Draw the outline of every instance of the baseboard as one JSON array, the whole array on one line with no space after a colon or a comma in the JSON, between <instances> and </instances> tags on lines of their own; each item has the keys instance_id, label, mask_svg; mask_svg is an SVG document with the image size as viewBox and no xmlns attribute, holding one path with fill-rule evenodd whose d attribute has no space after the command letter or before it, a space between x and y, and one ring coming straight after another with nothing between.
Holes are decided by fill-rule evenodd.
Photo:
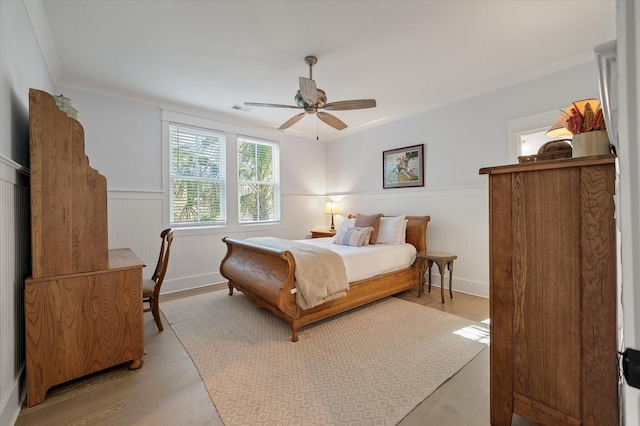
<instances>
[{"instance_id":1,"label":"baseboard","mask_svg":"<svg viewBox=\"0 0 640 426\"><path fill-rule=\"evenodd\" d=\"M179 279L167 280L162 284L161 294L166 294L178 292L186 290L194 289L213 284L227 282L227 280L218 272L212 273L180 278Z\"/></svg>"},{"instance_id":2,"label":"baseboard","mask_svg":"<svg viewBox=\"0 0 640 426\"><path fill-rule=\"evenodd\" d=\"M462 279L457 279L454 273L453 282L453 290L459 292L485 298L489 298L488 289L488 285L485 283L478 282ZM432 287L440 289L441 276L436 273L432 273ZM449 281L448 275L445 275L444 279L445 283L445 290L448 291Z\"/></svg>"},{"instance_id":3,"label":"baseboard","mask_svg":"<svg viewBox=\"0 0 640 426\"><path fill-rule=\"evenodd\" d=\"M184 292L214 285L222 284L226 285L227 279L223 277L220 273L213 273L166 281L163 285L161 293L164 295ZM464 279L459 279L454 276L453 281L453 289L456 291L480 297L489 298L487 283L478 282ZM432 287L440 288L440 275L434 272L432 274ZM448 275L445 275L445 289L448 289Z\"/></svg>"},{"instance_id":4,"label":"baseboard","mask_svg":"<svg viewBox=\"0 0 640 426\"><path fill-rule=\"evenodd\" d=\"M25 382L25 370L23 365L19 372L20 373L13 383L5 396L1 401L3 405L0 410L0 425L14 425L17 419L21 409L23 400L26 395Z\"/></svg>"},{"instance_id":5,"label":"baseboard","mask_svg":"<svg viewBox=\"0 0 640 426\"><path fill-rule=\"evenodd\" d=\"M199 287L176 291L168 293L163 293L161 296L161 303L164 301L168 301L201 294L216 291L224 290L228 290L228 286L226 282L222 283L211 284Z\"/></svg>"}]
</instances>

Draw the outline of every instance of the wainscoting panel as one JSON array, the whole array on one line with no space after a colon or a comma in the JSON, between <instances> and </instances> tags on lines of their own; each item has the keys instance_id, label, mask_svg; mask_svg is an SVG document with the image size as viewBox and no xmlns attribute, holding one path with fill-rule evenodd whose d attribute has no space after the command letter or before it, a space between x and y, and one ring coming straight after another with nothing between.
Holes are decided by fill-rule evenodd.
<instances>
[{"instance_id":1,"label":"wainscoting panel","mask_svg":"<svg viewBox=\"0 0 640 426\"><path fill-rule=\"evenodd\" d=\"M134 192L108 192L108 220L109 248L130 248L141 259L145 262L146 266L143 270L144 278L150 278L156 266L161 241L160 234L164 228L163 223L163 199L161 193Z\"/></svg>"},{"instance_id":2,"label":"wainscoting panel","mask_svg":"<svg viewBox=\"0 0 640 426\"><path fill-rule=\"evenodd\" d=\"M419 215L431 215L427 236L428 249L454 252L459 256L454 265L454 289L468 293L488 297L488 196L486 187L429 191L413 191L391 190L381 193L337 196L331 198L340 199L340 206L343 214L335 217L336 227L350 213L373 213ZM256 236L273 236L290 239L308 238L310 229L328 229L331 218L323 214L326 197L310 195L288 195L282 197L281 223L272 225L248 225L213 228L176 228L169 266L163 289L164 293L208 285L225 281L219 273L219 265L226 252L226 246L221 241L224 236L241 239ZM110 192L108 201L109 233L109 248L130 247L145 263L144 276L150 278L157 260L161 230L168 226L165 220L167 216L165 202L161 193L137 193ZM436 267L433 273L433 280L439 285L440 277Z\"/></svg>"},{"instance_id":3,"label":"wainscoting panel","mask_svg":"<svg viewBox=\"0 0 640 426\"><path fill-rule=\"evenodd\" d=\"M431 220L428 226L427 239L427 249L432 250L447 251L457 254L458 258L454 263L453 285L456 290L488 298L489 267L488 252L488 192L486 187L472 188L425 191L390 190L380 193L334 196L341 199L341 209L345 213L341 220L349 213L361 213L365 214L382 213L389 216L401 214L412 215L429 215ZM436 266L432 272L433 281L439 286L440 277Z\"/></svg>"},{"instance_id":4,"label":"wainscoting panel","mask_svg":"<svg viewBox=\"0 0 640 426\"><path fill-rule=\"evenodd\" d=\"M24 391L21 386L25 363L24 320L24 281L31 272L30 241L30 215L28 178L19 165L0 156L0 327L0 424L13 424L19 412Z\"/></svg>"},{"instance_id":5,"label":"wainscoting panel","mask_svg":"<svg viewBox=\"0 0 640 426\"><path fill-rule=\"evenodd\" d=\"M256 236L273 236L292 239L300 239L308 237L310 229L328 228L330 219L323 214L325 196L288 195L282 197L282 220L280 224L268 225L248 225L211 228L175 228L174 237L167 274L161 293L167 293L226 281L219 273L219 266L226 252L226 245L221 241L224 236L241 239ZM108 194L109 248L130 247L148 265L143 271L144 278L149 278L153 272L157 260L160 244L160 232L169 225L164 221L167 214L163 193L143 192L126 192L114 191Z\"/></svg>"},{"instance_id":6,"label":"wainscoting panel","mask_svg":"<svg viewBox=\"0 0 640 426\"><path fill-rule=\"evenodd\" d=\"M172 250L165 291L170 292L227 281L219 273L219 266L226 253L226 246L222 241L223 236L239 239L261 236L272 236L290 239L302 239L309 236L309 231L315 222L320 227L328 228L328 222L323 213L325 196L299 196L282 196L282 219L280 225L248 225L209 229L201 232L194 230L176 230Z\"/></svg>"}]
</instances>

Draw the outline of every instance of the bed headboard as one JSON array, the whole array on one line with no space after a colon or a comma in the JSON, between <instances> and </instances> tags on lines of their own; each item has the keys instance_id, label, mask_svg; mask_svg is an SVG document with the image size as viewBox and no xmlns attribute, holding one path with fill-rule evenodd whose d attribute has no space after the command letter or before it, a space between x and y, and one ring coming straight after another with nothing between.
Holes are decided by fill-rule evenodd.
<instances>
[{"instance_id":1,"label":"bed headboard","mask_svg":"<svg viewBox=\"0 0 640 426\"><path fill-rule=\"evenodd\" d=\"M414 245L419 252L426 252L427 249L426 238L427 227L430 220L430 216L407 216L406 242Z\"/></svg>"},{"instance_id":2,"label":"bed headboard","mask_svg":"<svg viewBox=\"0 0 640 426\"><path fill-rule=\"evenodd\" d=\"M430 220L430 216L406 216L407 221L406 238L406 242L415 246L418 252L427 252L426 237L427 227ZM347 218L356 218L355 214L349 214Z\"/></svg>"}]
</instances>

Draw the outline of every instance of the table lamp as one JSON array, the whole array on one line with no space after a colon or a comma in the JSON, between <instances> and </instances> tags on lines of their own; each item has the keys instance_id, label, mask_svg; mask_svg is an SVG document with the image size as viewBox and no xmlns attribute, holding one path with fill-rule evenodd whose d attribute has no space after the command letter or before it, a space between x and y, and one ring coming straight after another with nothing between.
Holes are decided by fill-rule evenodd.
<instances>
[{"instance_id":1,"label":"table lamp","mask_svg":"<svg viewBox=\"0 0 640 426\"><path fill-rule=\"evenodd\" d=\"M567 120L571 113L571 109L577 107L580 113L584 114L585 106L588 102L594 111L597 111L600 106L600 102L596 99L585 99L573 103L567 108L546 133L546 136L554 138L559 137L570 137L574 135L571 132L567 127Z\"/></svg>"},{"instance_id":2,"label":"table lamp","mask_svg":"<svg viewBox=\"0 0 640 426\"><path fill-rule=\"evenodd\" d=\"M335 230L334 221L334 214L339 214L341 213L338 202L334 201L328 201L325 206L324 214L329 215L330 213L331 217L331 230Z\"/></svg>"}]
</instances>

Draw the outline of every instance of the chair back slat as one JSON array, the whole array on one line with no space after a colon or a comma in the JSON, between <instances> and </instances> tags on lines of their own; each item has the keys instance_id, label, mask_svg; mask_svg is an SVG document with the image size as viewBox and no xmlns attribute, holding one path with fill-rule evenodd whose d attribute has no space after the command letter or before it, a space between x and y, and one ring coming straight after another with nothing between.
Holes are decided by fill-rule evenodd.
<instances>
[{"instance_id":1,"label":"chair back slat","mask_svg":"<svg viewBox=\"0 0 640 426\"><path fill-rule=\"evenodd\" d=\"M164 230L161 234L162 242L159 256L156 268L152 276L152 280L156 283L156 288L154 292L159 292L159 284L163 282L167 269L169 259L170 249L172 244L173 238L173 228L169 228Z\"/></svg>"},{"instance_id":2,"label":"chair back slat","mask_svg":"<svg viewBox=\"0 0 640 426\"><path fill-rule=\"evenodd\" d=\"M167 228L161 232L162 243L158 260L155 270L151 278L154 283L152 294L148 287L144 287L143 296L143 302L149 302L149 307L145 309L143 307L143 312L147 312L151 311L159 331L163 331L163 327L160 315L159 302L160 289L166 273L169 259L170 250L173 239L173 228Z\"/></svg>"}]
</instances>

